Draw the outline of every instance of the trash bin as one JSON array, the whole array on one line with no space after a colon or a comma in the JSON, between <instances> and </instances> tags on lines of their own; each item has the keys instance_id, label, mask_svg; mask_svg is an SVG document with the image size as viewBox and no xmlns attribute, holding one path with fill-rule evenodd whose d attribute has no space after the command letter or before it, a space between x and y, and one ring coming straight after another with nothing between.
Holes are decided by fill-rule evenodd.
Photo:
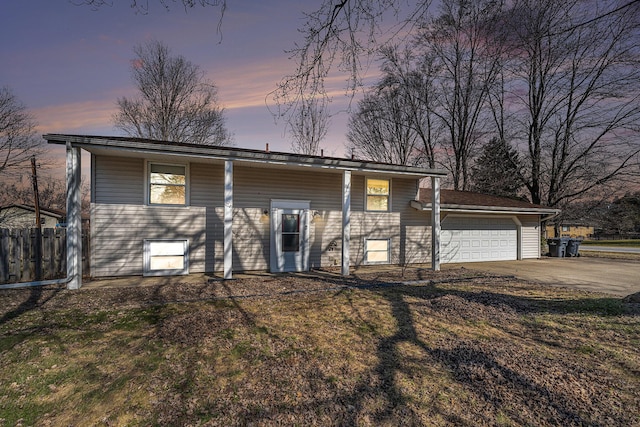
<instances>
[{"instance_id":1,"label":"trash bin","mask_svg":"<svg viewBox=\"0 0 640 427\"><path fill-rule=\"evenodd\" d=\"M579 246L581 242L581 240L572 238L568 240L568 242L566 250L566 256L571 257L578 257L580 256L579 251Z\"/></svg>"},{"instance_id":2,"label":"trash bin","mask_svg":"<svg viewBox=\"0 0 640 427\"><path fill-rule=\"evenodd\" d=\"M554 257L565 257L568 239L564 238L548 238L547 241L549 249L549 256Z\"/></svg>"}]
</instances>

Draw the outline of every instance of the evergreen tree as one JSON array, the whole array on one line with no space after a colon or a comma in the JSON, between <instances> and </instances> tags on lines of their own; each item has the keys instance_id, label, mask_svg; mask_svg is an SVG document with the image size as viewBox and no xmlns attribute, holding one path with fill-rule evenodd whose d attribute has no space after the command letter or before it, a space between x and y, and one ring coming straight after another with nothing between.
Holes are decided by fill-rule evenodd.
<instances>
[{"instance_id":1,"label":"evergreen tree","mask_svg":"<svg viewBox=\"0 0 640 427\"><path fill-rule=\"evenodd\" d=\"M472 184L471 189L476 192L511 198L521 198L521 190L524 184L518 179L521 162L517 152L507 141L499 138L493 138L484 146L480 155L476 159L471 171Z\"/></svg>"}]
</instances>

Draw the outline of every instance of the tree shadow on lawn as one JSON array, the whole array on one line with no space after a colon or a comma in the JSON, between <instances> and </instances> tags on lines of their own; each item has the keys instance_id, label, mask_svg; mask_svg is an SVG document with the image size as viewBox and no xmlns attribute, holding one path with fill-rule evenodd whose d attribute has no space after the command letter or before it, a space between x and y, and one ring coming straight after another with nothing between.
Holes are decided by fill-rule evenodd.
<instances>
[{"instance_id":1,"label":"tree shadow on lawn","mask_svg":"<svg viewBox=\"0 0 640 427\"><path fill-rule=\"evenodd\" d=\"M376 347L376 358L378 362L350 393L336 389L334 398L311 401L300 406L280 404L275 411L280 413L312 412L339 405L338 425L359 425L365 416L373 425L428 425L430 418L435 416L447 423L458 425L496 424L498 416L506 416L510 422L519 425L541 424L558 425L597 425L614 420L618 425L632 425L634 415L612 408L605 402L594 402L600 392L584 395L577 390L595 385L603 395L614 385L609 378L600 379L597 372L588 372L578 363L538 354L530 354L517 346L526 338L545 346L550 344L534 336L502 330L514 337L515 341L500 340L487 342L475 338L441 337L434 342L426 342L418 333L415 316L421 305L429 304L435 312L451 308L432 303L455 299L465 303L497 308L492 314L499 318L501 310L518 316L535 313L597 313L607 315L620 314L618 309L606 308L620 300L604 298L582 303L580 299L548 300L484 291L476 292L441 288L435 285L417 286L374 286L370 291L383 297L389 304L396 326L394 335L381 338ZM408 391L400 378L411 381L423 375L420 366L443 371L442 375L452 378L454 388L445 391L452 393L460 391L478 405L468 413L462 408L451 408L448 401L440 401L438 386L424 392L430 395L427 406ZM340 291L346 295L355 316L371 330L375 330L375 325L369 323L365 314L359 311L348 292ZM245 413L245 421L261 421L265 413L259 409ZM407 346L417 349L419 356L402 354ZM320 369L314 369L313 379L317 382ZM456 402L464 404L464 397ZM631 314L638 315L637 308ZM329 377L320 380L330 382ZM370 403L377 400L378 406Z\"/></svg>"},{"instance_id":2,"label":"tree shadow on lawn","mask_svg":"<svg viewBox=\"0 0 640 427\"><path fill-rule=\"evenodd\" d=\"M61 286L36 286L29 288L29 293L25 293L23 289L10 289L0 290L0 298L5 299L4 305L13 298L19 300L14 309L7 310L0 318L0 326L12 320L26 312L40 308L59 294L65 288Z\"/></svg>"}]
</instances>

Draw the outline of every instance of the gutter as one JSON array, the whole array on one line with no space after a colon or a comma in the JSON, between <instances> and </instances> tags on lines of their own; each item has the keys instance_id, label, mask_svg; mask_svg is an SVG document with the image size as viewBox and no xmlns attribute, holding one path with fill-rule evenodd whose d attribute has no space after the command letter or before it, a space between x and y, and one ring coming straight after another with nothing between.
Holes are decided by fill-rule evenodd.
<instances>
[{"instance_id":1,"label":"gutter","mask_svg":"<svg viewBox=\"0 0 640 427\"><path fill-rule=\"evenodd\" d=\"M477 214L488 213L495 214L499 213L506 214L537 214L541 215L550 213L549 218L552 218L560 214L560 210L555 209L535 208L517 208L497 206L495 207L485 206L463 205L441 204L441 211L460 213L472 213ZM412 207L418 210L428 211L432 209L431 203L423 204L418 201L414 200L410 202Z\"/></svg>"},{"instance_id":2,"label":"gutter","mask_svg":"<svg viewBox=\"0 0 640 427\"><path fill-rule=\"evenodd\" d=\"M555 218L560 215L561 211L559 210L555 210L557 211L553 214L547 216L540 219L541 222L547 221L552 219Z\"/></svg>"},{"instance_id":3,"label":"gutter","mask_svg":"<svg viewBox=\"0 0 640 427\"><path fill-rule=\"evenodd\" d=\"M0 290L5 289L12 289L32 287L52 285L67 284L71 279L67 277L63 279L57 279L41 281L25 282L0 285Z\"/></svg>"}]
</instances>

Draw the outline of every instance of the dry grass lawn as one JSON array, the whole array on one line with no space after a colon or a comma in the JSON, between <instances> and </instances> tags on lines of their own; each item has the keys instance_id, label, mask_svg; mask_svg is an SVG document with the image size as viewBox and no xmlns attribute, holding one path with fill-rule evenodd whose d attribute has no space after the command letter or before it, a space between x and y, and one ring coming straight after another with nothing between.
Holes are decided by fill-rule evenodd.
<instances>
[{"instance_id":1,"label":"dry grass lawn","mask_svg":"<svg viewBox=\"0 0 640 427\"><path fill-rule=\"evenodd\" d=\"M407 277L423 281L407 285L384 284L399 279L397 271L383 276L364 273L346 282L334 278L287 276L162 287L84 290L72 292L56 288L0 291L0 425L134 425L253 425L468 426L487 425L640 426L640 305L604 295L576 292L515 281L511 278L471 276L463 270L436 273L411 269Z\"/></svg>"}]
</instances>

